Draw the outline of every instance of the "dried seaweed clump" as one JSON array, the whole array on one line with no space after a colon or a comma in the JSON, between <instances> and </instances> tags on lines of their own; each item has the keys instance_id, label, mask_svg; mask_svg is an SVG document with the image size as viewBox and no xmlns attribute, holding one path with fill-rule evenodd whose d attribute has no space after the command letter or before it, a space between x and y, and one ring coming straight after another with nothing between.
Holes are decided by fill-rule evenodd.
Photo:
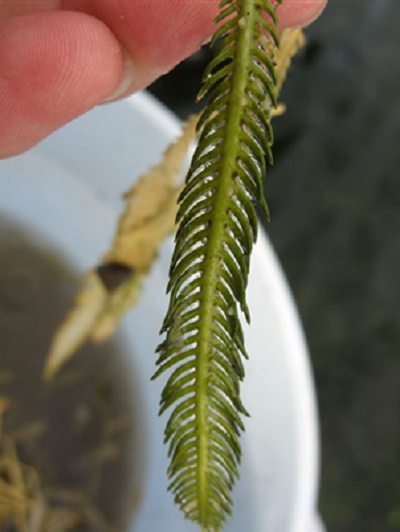
<instances>
[{"instance_id":1,"label":"dried seaweed clump","mask_svg":"<svg viewBox=\"0 0 400 532\"><path fill-rule=\"evenodd\" d=\"M15 442L10 437L3 437L0 446L0 531L6 532L116 532L107 525L97 510L92 507L82 494L74 491L59 489L44 489L38 471L32 467L22 462L18 454Z\"/></svg>"}]
</instances>

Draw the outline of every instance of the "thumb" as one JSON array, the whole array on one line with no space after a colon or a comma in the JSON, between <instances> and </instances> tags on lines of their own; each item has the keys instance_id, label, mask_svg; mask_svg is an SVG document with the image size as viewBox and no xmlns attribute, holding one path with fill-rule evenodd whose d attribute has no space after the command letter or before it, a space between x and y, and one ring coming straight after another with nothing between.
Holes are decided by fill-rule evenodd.
<instances>
[{"instance_id":1,"label":"thumb","mask_svg":"<svg viewBox=\"0 0 400 532\"><path fill-rule=\"evenodd\" d=\"M85 14L64 12L50 12L13 18L0 24L0 157L15 155L26 150L64 124L88 110L106 98L116 89L122 73L122 53L119 44L109 29L100 21Z\"/></svg>"}]
</instances>

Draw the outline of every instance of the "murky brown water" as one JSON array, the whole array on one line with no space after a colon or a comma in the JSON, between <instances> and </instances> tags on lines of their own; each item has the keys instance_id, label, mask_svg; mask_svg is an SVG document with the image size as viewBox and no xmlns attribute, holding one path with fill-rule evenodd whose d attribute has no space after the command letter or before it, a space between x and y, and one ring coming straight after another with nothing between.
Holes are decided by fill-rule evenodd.
<instances>
[{"instance_id":1,"label":"murky brown water","mask_svg":"<svg viewBox=\"0 0 400 532\"><path fill-rule=\"evenodd\" d=\"M88 345L81 350L78 356L66 366L51 385L45 385L42 380L43 364L53 332L71 305L79 283L73 271L45 249L41 249L32 238L4 219L0 219L0 395L11 398L11 408L5 416L5 434L22 433L19 448L24 461L38 469L45 485L79 490L84 493L119 531L125 530L126 515L140 492L140 451L137 447L141 438L137 412L132 411L132 383L127 380L127 362L116 340L101 347Z\"/></svg>"}]
</instances>

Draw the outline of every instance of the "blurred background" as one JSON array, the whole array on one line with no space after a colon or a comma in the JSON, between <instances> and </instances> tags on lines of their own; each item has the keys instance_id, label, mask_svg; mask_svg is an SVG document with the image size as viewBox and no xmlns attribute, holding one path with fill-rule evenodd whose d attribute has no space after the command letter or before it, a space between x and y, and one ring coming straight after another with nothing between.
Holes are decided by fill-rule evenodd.
<instances>
[{"instance_id":1,"label":"blurred background","mask_svg":"<svg viewBox=\"0 0 400 532\"><path fill-rule=\"evenodd\" d=\"M399 273L400 251L399 219L400 117L400 2L396 0L332 0L321 19L306 31L308 46L297 59L280 98L287 106L287 114L276 121L275 167L269 172L265 188L272 214L272 222L266 229L285 271L298 306L308 340L318 393L322 442L322 462L320 511L329 532L385 532L400 530L400 408ZM183 119L197 109L193 104L203 70L210 57L209 49L204 49L152 86L151 91Z\"/></svg>"}]
</instances>

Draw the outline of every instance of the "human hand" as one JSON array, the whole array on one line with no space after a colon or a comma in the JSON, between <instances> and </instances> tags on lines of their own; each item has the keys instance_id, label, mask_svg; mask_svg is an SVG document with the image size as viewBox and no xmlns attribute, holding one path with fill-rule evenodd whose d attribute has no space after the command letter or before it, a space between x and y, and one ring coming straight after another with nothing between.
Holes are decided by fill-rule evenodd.
<instances>
[{"instance_id":1,"label":"human hand","mask_svg":"<svg viewBox=\"0 0 400 532\"><path fill-rule=\"evenodd\" d=\"M100 103L125 96L143 88L197 50L213 33L213 21L220 0L0 0L0 158L20 154L33 146L58 128ZM278 10L281 28L308 24L322 12L327 0L285 0Z\"/></svg>"}]
</instances>

